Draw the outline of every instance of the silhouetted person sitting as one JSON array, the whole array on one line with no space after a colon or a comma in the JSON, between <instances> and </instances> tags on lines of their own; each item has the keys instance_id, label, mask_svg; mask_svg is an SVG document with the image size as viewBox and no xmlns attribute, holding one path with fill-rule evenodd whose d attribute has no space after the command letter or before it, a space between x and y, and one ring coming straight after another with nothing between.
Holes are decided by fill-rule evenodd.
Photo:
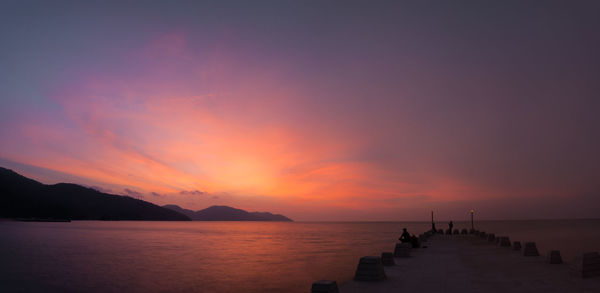
<instances>
[{"instance_id":1,"label":"silhouetted person sitting","mask_svg":"<svg viewBox=\"0 0 600 293\"><path fill-rule=\"evenodd\" d=\"M403 228L403 233L402 233L400 238L398 239L403 243L411 243L411 235L408 233L406 228Z\"/></svg>"},{"instance_id":2,"label":"silhouetted person sitting","mask_svg":"<svg viewBox=\"0 0 600 293\"><path fill-rule=\"evenodd\" d=\"M411 238L411 242L412 248L420 248L421 246L419 238L414 235L412 235Z\"/></svg>"}]
</instances>

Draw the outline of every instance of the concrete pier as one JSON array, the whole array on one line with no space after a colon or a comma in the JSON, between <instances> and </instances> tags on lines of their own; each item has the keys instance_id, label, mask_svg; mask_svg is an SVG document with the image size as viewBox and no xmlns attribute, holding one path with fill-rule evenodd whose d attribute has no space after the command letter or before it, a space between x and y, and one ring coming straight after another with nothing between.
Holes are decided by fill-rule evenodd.
<instances>
[{"instance_id":1,"label":"concrete pier","mask_svg":"<svg viewBox=\"0 0 600 293\"><path fill-rule=\"evenodd\" d=\"M518 293L543 292L551 293L568 292L589 293L600 292L600 278L582 278L581 274L586 271L588 275L596 274L597 253L582 257L578 267L572 268L566 265L549 265L545 258L526 257L509 249L492 245L485 239L468 235L451 237L439 236L432 236L426 244L428 249L412 249L412 257L396 261L396 266L384 267L388 279L380 282L361 282L351 281L341 284L340 293L385 292L450 292Z\"/></svg>"}]
</instances>

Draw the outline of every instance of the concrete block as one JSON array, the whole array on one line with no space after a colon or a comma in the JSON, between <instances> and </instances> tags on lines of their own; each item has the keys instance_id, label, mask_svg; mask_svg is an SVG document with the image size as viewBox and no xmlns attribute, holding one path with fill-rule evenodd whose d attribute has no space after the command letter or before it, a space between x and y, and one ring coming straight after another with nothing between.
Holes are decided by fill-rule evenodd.
<instances>
[{"instance_id":1,"label":"concrete block","mask_svg":"<svg viewBox=\"0 0 600 293\"><path fill-rule=\"evenodd\" d=\"M520 251L521 249L521 242L519 241L514 241L513 244L513 250L517 250Z\"/></svg>"},{"instance_id":2,"label":"concrete block","mask_svg":"<svg viewBox=\"0 0 600 293\"><path fill-rule=\"evenodd\" d=\"M320 280L312 284L311 293L339 293L339 290L336 281L326 280Z\"/></svg>"},{"instance_id":3,"label":"concrete block","mask_svg":"<svg viewBox=\"0 0 600 293\"><path fill-rule=\"evenodd\" d=\"M394 254L395 257L410 257L410 253L412 246L410 243L397 243L395 247Z\"/></svg>"},{"instance_id":4,"label":"concrete block","mask_svg":"<svg viewBox=\"0 0 600 293\"><path fill-rule=\"evenodd\" d=\"M487 235L487 240L490 242L495 242L495 235L494 233L490 233L488 234Z\"/></svg>"},{"instance_id":5,"label":"concrete block","mask_svg":"<svg viewBox=\"0 0 600 293\"><path fill-rule=\"evenodd\" d=\"M535 242L525 242L523 250L523 255L526 256L539 256L539 253L536 245Z\"/></svg>"},{"instance_id":6,"label":"concrete block","mask_svg":"<svg viewBox=\"0 0 600 293\"><path fill-rule=\"evenodd\" d=\"M551 264L562 264L563 262L561 256L560 251L556 250L553 250L549 252L547 256L548 262Z\"/></svg>"},{"instance_id":7,"label":"concrete block","mask_svg":"<svg viewBox=\"0 0 600 293\"><path fill-rule=\"evenodd\" d=\"M571 268L571 272L575 275L583 278L600 277L600 254L597 252L589 252L581 255L577 256Z\"/></svg>"},{"instance_id":8,"label":"concrete block","mask_svg":"<svg viewBox=\"0 0 600 293\"><path fill-rule=\"evenodd\" d=\"M385 274L384 268L380 257L374 256L365 256L360 259L355 275L354 280L359 281L381 281L387 278Z\"/></svg>"},{"instance_id":9,"label":"concrete block","mask_svg":"<svg viewBox=\"0 0 600 293\"><path fill-rule=\"evenodd\" d=\"M458 229L454 229L453 232L453 234L457 235L455 234L460 234L460 231Z\"/></svg>"},{"instance_id":10,"label":"concrete block","mask_svg":"<svg viewBox=\"0 0 600 293\"><path fill-rule=\"evenodd\" d=\"M381 254L382 264L385 266L391 266L395 265L394 258L394 254L391 252L384 252Z\"/></svg>"},{"instance_id":11,"label":"concrete block","mask_svg":"<svg viewBox=\"0 0 600 293\"><path fill-rule=\"evenodd\" d=\"M503 237L499 237L499 240L498 245L502 247L510 247L511 245L511 244L510 240L508 236L501 236Z\"/></svg>"}]
</instances>

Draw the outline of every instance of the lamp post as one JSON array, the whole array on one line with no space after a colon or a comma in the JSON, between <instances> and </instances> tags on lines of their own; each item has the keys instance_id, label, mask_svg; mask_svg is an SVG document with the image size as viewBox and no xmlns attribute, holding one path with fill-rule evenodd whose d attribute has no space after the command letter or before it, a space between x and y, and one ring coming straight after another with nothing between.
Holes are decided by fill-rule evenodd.
<instances>
[{"instance_id":1,"label":"lamp post","mask_svg":"<svg viewBox=\"0 0 600 293\"><path fill-rule=\"evenodd\" d=\"M434 220L433 211L431 211L431 220L432 226L432 230L435 234L437 232L435 228Z\"/></svg>"},{"instance_id":2,"label":"lamp post","mask_svg":"<svg viewBox=\"0 0 600 293\"><path fill-rule=\"evenodd\" d=\"M472 230L474 230L474 220L473 222L474 211L472 208L470 211L471 216L471 220Z\"/></svg>"}]
</instances>

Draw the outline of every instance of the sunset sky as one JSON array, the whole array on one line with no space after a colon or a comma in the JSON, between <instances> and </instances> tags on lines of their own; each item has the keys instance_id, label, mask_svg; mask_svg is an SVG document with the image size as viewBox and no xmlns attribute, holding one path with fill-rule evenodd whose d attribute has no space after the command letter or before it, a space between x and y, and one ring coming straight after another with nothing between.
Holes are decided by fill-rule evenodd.
<instances>
[{"instance_id":1,"label":"sunset sky","mask_svg":"<svg viewBox=\"0 0 600 293\"><path fill-rule=\"evenodd\" d=\"M73 182L110 193L128 195L161 205L172 204L195 210L217 204L280 213L297 220L427 220L432 209L440 219L466 220L472 207L482 219L597 217L600 205L600 1L295 1L1 1L0 15L0 165L45 183Z\"/></svg>"}]
</instances>

